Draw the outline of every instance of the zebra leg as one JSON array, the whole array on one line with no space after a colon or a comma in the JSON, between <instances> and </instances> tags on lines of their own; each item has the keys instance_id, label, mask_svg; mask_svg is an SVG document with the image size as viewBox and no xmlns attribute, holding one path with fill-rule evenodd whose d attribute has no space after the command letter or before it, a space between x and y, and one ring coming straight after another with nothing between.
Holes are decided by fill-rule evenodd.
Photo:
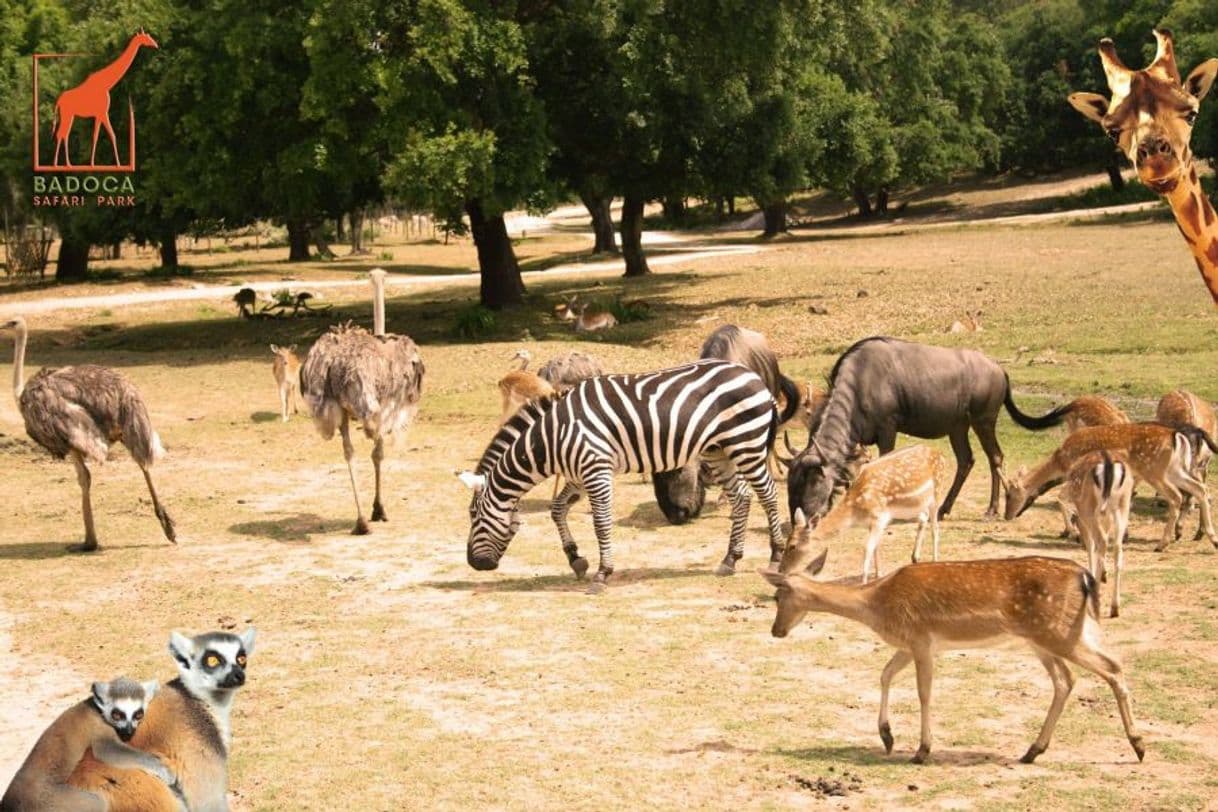
<instances>
[{"instance_id":1,"label":"zebra leg","mask_svg":"<svg viewBox=\"0 0 1218 812\"><path fill-rule=\"evenodd\" d=\"M556 491L551 503L550 515L558 530L562 544L562 548L568 559L569 564L579 580L583 579L589 567L587 559L579 555L577 547L570 530L567 519L570 508L580 497L579 488L568 480L561 491ZM556 483L561 481L563 477L559 474L556 478Z\"/></svg>"},{"instance_id":2,"label":"zebra leg","mask_svg":"<svg viewBox=\"0 0 1218 812\"><path fill-rule=\"evenodd\" d=\"M756 494L766 513L771 550L770 569L777 572L785 547L786 543L776 487L766 468L763 466L751 472L742 468L742 473Z\"/></svg>"},{"instance_id":3,"label":"zebra leg","mask_svg":"<svg viewBox=\"0 0 1218 812\"><path fill-rule=\"evenodd\" d=\"M614 571L610 539L613 526L612 501L613 483L611 471L604 471L594 476L585 478L585 491L588 495L593 515L593 522L598 544L600 560L597 572L587 590L587 594L598 594L604 591L608 579Z\"/></svg>"},{"instance_id":4,"label":"zebra leg","mask_svg":"<svg viewBox=\"0 0 1218 812\"><path fill-rule=\"evenodd\" d=\"M744 540L747 529L747 520L750 507L750 499L747 484L733 472L723 485L731 500L731 528L727 553L716 570L716 575L728 576L735 574L735 565L743 556Z\"/></svg>"}]
</instances>

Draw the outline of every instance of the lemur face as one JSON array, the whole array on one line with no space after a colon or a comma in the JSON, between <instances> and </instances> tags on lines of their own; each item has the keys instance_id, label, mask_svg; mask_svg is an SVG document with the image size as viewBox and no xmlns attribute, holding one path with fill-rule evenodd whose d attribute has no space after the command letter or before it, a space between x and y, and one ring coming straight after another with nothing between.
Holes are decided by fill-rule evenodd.
<instances>
[{"instance_id":1,"label":"lemur face","mask_svg":"<svg viewBox=\"0 0 1218 812\"><path fill-rule=\"evenodd\" d=\"M122 677L109 682L95 682L92 686L92 700L105 721L115 730L121 740L125 742L131 739L144 716L149 702L157 692L159 686L156 681L141 683Z\"/></svg>"},{"instance_id":2,"label":"lemur face","mask_svg":"<svg viewBox=\"0 0 1218 812\"><path fill-rule=\"evenodd\" d=\"M240 635L223 632L212 632L190 638L175 632L171 635L170 652L178 664L180 674L184 682L195 691L223 691L234 690L244 684L248 656L252 653L256 631L250 627Z\"/></svg>"}]
</instances>

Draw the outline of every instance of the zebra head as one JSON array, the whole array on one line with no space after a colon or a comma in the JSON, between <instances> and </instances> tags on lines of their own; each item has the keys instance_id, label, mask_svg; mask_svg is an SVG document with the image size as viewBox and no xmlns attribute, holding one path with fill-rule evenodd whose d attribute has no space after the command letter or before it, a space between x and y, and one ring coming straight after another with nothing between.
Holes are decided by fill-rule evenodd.
<instances>
[{"instance_id":1,"label":"zebra head","mask_svg":"<svg viewBox=\"0 0 1218 812\"><path fill-rule=\"evenodd\" d=\"M472 568L482 571L497 569L499 561L520 527L516 501L501 501L497 499L493 488L488 488L485 475L462 472L457 475L473 492L469 510L471 525L467 543L467 561Z\"/></svg>"}]
</instances>

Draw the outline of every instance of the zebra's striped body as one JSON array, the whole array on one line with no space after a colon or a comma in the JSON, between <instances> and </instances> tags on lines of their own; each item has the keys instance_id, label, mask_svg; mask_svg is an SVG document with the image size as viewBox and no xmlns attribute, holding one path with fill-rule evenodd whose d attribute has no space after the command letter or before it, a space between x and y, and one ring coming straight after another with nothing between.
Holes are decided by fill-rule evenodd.
<instances>
[{"instance_id":1,"label":"zebra's striped body","mask_svg":"<svg viewBox=\"0 0 1218 812\"><path fill-rule=\"evenodd\" d=\"M775 487L765 464L777 426L777 406L761 378L743 366L712 359L647 374L602 376L585 380L560 398L526 405L500 429L481 459L476 477L466 480L475 486L467 553L469 564L479 570L495 569L517 527L518 502L534 485L557 473L566 478L567 484L554 498L550 510L572 568L582 577L589 565L579 554L567 524L568 507L583 493L590 499L601 562L592 589L596 592L613 571L611 547L613 476L618 473L667 471L681 468L689 459L703 455L732 495L732 527L728 552L718 572L729 575L742 554L751 487L765 506L771 541L771 562L779 561L783 544Z\"/></svg>"}]
</instances>

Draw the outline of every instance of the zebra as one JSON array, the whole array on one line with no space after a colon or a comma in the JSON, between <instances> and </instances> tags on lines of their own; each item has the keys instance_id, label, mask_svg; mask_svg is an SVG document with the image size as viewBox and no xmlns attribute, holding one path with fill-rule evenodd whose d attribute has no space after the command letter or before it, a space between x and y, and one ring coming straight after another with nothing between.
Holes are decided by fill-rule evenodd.
<instances>
[{"instance_id":1,"label":"zebra","mask_svg":"<svg viewBox=\"0 0 1218 812\"><path fill-rule=\"evenodd\" d=\"M591 506L601 561L588 593L601 593L614 570L611 546L613 476L618 473L671 471L701 454L730 495L732 524L727 553L716 571L720 575L732 575L742 554L752 487L766 511L773 568L780 559L784 544L776 491L766 463L778 427L778 407L762 379L747 368L722 360L710 359L650 373L601 376L584 380L561 397L529 403L498 430L474 471L457 474L474 492L470 507L471 526L467 546L467 562L476 570L494 570L519 527L518 504L524 494L551 475L560 474L568 481L552 500L550 512L572 571L582 580L590 565L579 553L566 519L571 505L586 493Z\"/></svg>"}]
</instances>

